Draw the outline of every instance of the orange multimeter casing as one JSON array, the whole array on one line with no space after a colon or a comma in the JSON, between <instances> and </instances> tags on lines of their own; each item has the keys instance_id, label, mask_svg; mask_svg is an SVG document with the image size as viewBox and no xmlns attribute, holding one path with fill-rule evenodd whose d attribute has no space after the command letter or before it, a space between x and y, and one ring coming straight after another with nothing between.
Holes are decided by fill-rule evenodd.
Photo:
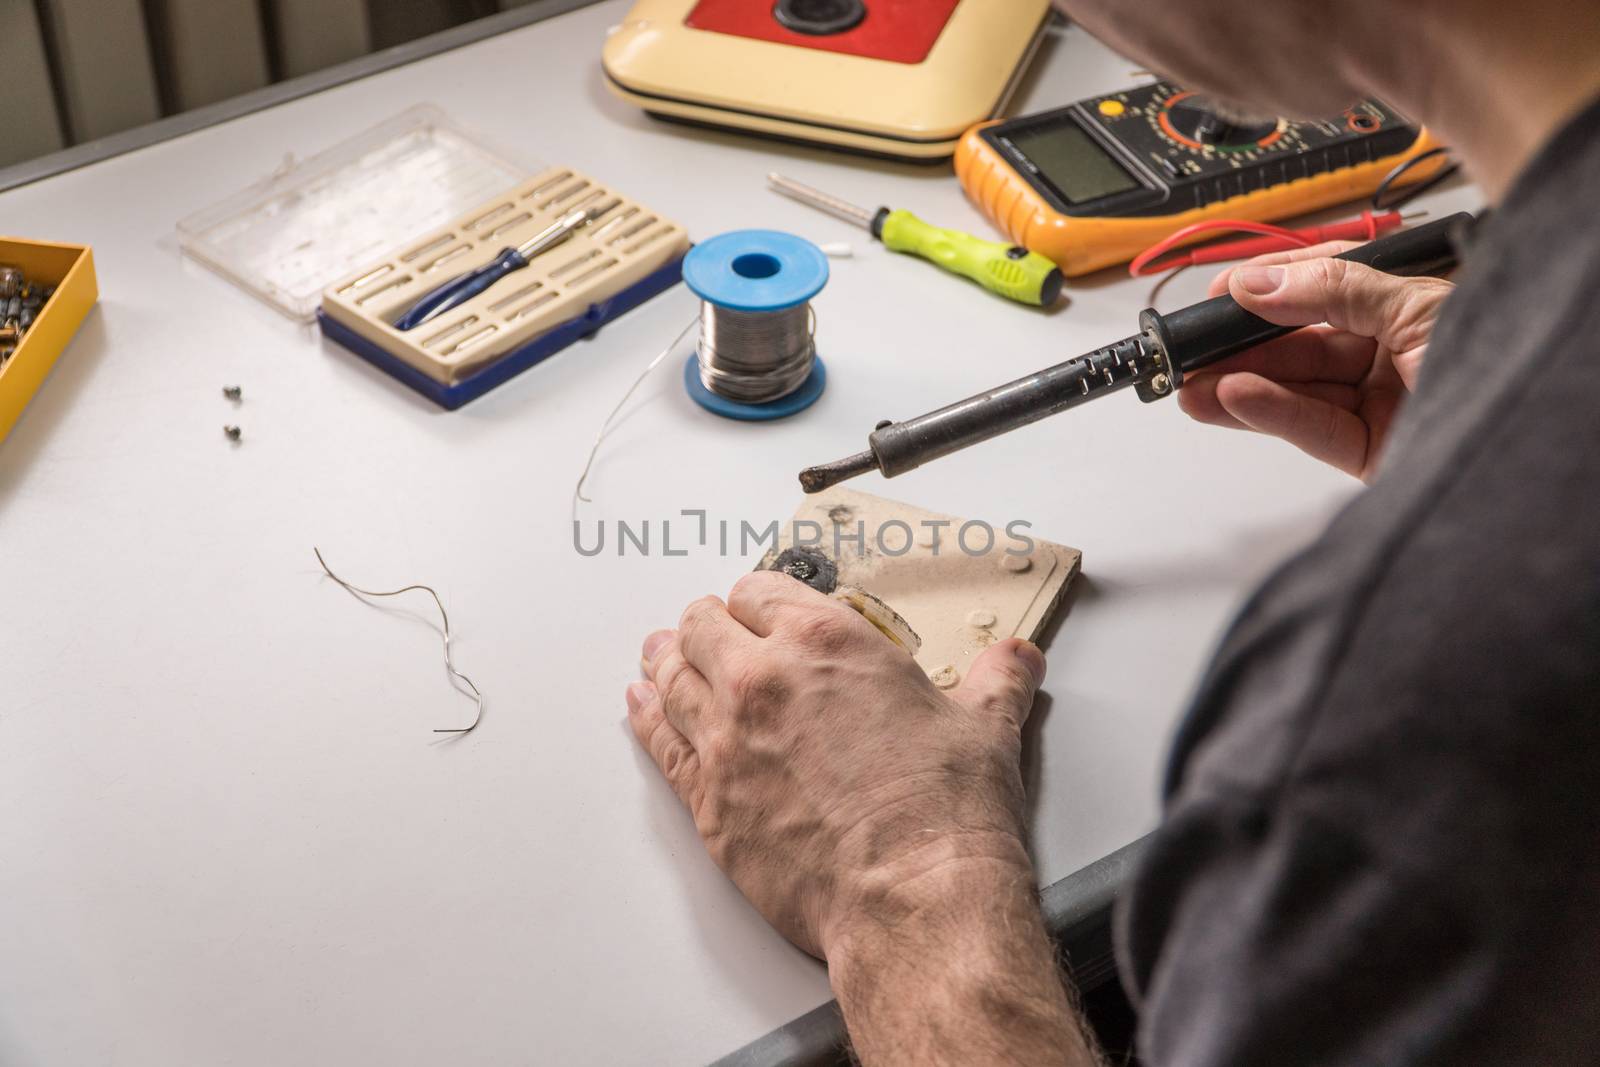
<instances>
[{"instance_id":1,"label":"orange multimeter casing","mask_svg":"<svg viewBox=\"0 0 1600 1067\"><path fill-rule=\"evenodd\" d=\"M1200 96L1160 82L1030 116L975 125L963 137L955 153L955 170L969 197L1012 241L1055 261L1066 276L1078 276L1126 262L1183 227L1216 218L1268 222L1294 217L1371 195L1397 165L1441 146L1429 134L1383 104L1367 100L1328 122L1229 122L1212 111ZM1441 157L1422 161L1399 178L1396 185L1424 180L1447 162Z\"/></svg>"}]
</instances>

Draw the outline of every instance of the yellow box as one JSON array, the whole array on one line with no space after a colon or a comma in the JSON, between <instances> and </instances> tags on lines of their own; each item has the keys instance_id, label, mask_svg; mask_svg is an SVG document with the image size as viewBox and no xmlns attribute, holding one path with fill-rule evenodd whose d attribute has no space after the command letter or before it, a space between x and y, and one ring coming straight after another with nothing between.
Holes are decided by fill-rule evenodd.
<instances>
[{"instance_id":1,"label":"yellow box","mask_svg":"<svg viewBox=\"0 0 1600 1067\"><path fill-rule=\"evenodd\" d=\"M15 351L0 369L0 441L4 440L49 371L99 297L91 247L0 237L0 263L19 267L30 282L56 286L55 292L43 307Z\"/></svg>"}]
</instances>

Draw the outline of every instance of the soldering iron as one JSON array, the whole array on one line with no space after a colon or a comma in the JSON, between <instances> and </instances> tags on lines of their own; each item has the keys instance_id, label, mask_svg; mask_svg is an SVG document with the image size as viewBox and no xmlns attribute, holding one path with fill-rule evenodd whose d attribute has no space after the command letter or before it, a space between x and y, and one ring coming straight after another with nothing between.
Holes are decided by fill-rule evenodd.
<instances>
[{"instance_id":1,"label":"soldering iron","mask_svg":"<svg viewBox=\"0 0 1600 1067\"><path fill-rule=\"evenodd\" d=\"M868 437L868 450L829 464L808 468L798 475L805 493L814 493L873 470L892 478L941 457L1132 385L1142 401L1152 402L1177 392L1187 374L1300 328L1273 324L1247 311L1226 294L1165 315L1148 308L1141 315L1139 334L903 422L882 422ZM1461 213L1378 239L1335 257L1403 277L1448 271L1457 261L1454 236L1472 222L1471 214Z\"/></svg>"}]
</instances>

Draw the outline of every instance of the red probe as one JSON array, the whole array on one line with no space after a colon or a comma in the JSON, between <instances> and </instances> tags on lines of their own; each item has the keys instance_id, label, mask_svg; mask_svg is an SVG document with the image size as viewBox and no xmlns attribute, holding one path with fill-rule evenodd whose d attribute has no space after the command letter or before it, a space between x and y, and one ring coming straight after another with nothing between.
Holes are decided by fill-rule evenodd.
<instances>
[{"instance_id":1,"label":"red probe","mask_svg":"<svg viewBox=\"0 0 1600 1067\"><path fill-rule=\"evenodd\" d=\"M1234 261L1269 253L1309 247L1329 241L1369 241L1386 232L1400 227L1406 218L1398 210L1374 214L1369 209L1358 218L1321 226L1291 229L1251 221L1222 219L1205 221L1180 229L1135 258L1129 265L1130 276L1141 277L1164 273L1189 266ZM1261 235L1256 237L1207 245L1175 254L1176 247L1197 235L1210 232L1243 232Z\"/></svg>"}]
</instances>

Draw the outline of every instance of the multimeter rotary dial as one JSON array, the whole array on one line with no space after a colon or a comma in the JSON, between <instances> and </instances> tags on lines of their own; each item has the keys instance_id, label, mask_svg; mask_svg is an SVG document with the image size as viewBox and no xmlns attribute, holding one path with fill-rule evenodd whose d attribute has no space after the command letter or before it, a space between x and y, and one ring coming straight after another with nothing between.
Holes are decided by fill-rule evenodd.
<instances>
[{"instance_id":1,"label":"multimeter rotary dial","mask_svg":"<svg viewBox=\"0 0 1600 1067\"><path fill-rule=\"evenodd\" d=\"M1165 101L1156 118L1164 133L1187 147L1197 148L1214 147L1224 150L1236 150L1267 147L1281 135L1283 126L1281 120L1251 121L1234 121L1220 114L1205 97L1192 93L1180 93Z\"/></svg>"},{"instance_id":2,"label":"multimeter rotary dial","mask_svg":"<svg viewBox=\"0 0 1600 1067\"><path fill-rule=\"evenodd\" d=\"M1182 140L1198 147L1215 146L1221 149L1245 149L1249 147L1264 147L1277 136L1282 124L1275 117L1263 122L1236 122L1217 113L1207 99L1188 92L1167 100L1160 121Z\"/></svg>"}]
</instances>

